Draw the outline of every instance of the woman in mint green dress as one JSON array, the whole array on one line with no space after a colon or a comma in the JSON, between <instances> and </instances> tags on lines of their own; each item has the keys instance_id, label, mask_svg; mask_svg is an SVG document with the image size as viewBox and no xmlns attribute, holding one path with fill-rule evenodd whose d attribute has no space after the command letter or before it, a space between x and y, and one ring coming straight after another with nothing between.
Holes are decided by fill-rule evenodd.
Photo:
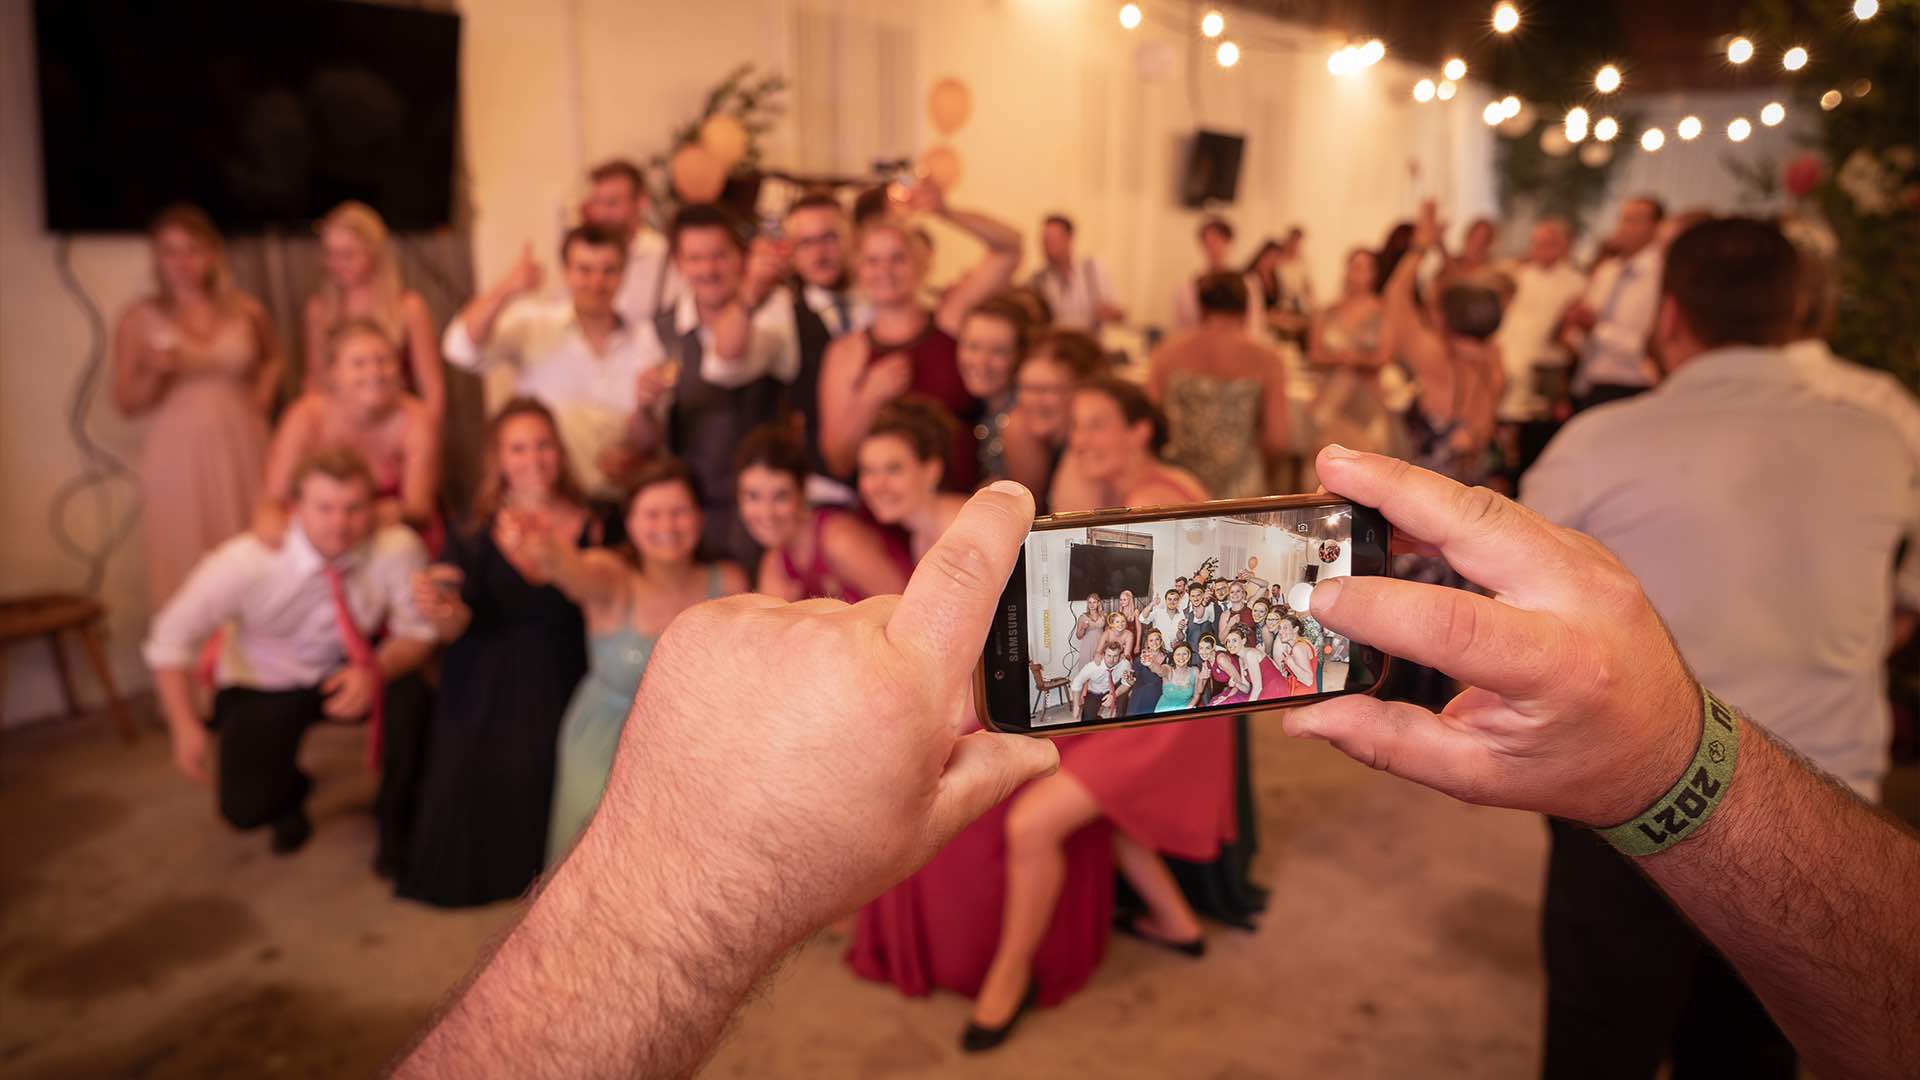
<instances>
[{"instance_id":1,"label":"woman in mint green dress","mask_svg":"<svg viewBox=\"0 0 1920 1080\"><path fill-rule=\"evenodd\" d=\"M590 670L573 695L561 725L546 857L550 866L563 858L587 823L603 793L626 718L656 641L676 615L699 602L747 590L745 574L731 562L700 562L695 557L704 524L694 480L682 462L665 459L644 471L629 501L626 525L632 550L578 549L559 537L536 531L505 537L585 612Z\"/></svg>"},{"instance_id":2,"label":"woman in mint green dress","mask_svg":"<svg viewBox=\"0 0 1920 1080\"><path fill-rule=\"evenodd\" d=\"M1170 712L1196 707L1196 692L1203 682L1196 667L1192 667L1192 649L1183 642L1174 646L1170 666L1162 680L1162 690L1154 712Z\"/></svg>"}]
</instances>

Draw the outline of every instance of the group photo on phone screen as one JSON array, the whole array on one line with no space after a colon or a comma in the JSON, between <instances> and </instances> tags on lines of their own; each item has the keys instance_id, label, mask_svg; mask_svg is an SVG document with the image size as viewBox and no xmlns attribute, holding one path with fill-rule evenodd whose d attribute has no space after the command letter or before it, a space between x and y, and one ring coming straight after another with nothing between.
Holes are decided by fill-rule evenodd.
<instances>
[{"instance_id":1,"label":"group photo on phone screen","mask_svg":"<svg viewBox=\"0 0 1920 1080\"><path fill-rule=\"evenodd\" d=\"M1335 692L1372 681L1372 673L1354 673L1349 640L1322 627L1307 613L1314 582L1351 573L1352 512L1346 506L1323 506L1107 526L1037 530L1025 541L1027 655L1033 680L1031 727L1100 723Z\"/></svg>"}]
</instances>

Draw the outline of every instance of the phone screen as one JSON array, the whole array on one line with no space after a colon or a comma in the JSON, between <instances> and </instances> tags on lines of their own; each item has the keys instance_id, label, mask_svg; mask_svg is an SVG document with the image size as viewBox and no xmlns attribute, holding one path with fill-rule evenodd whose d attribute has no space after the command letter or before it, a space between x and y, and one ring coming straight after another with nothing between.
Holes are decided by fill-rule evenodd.
<instances>
[{"instance_id":1,"label":"phone screen","mask_svg":"<svg viewBox=\"0 0 1920 1080\"><path fill-rule=\"evenodd\" d=\"M1044 733L1263 708L1374 688L1384 672L1383 656L1319 625L1308 612L1312 585L1327 578L1386 571L1386 524L1369 509L1323 498L1314 505L1079 526L1046 522L1029 534L1009 597L1019 588L1018 618L996 628L987 662L1002 685L1010 672L1026 674L1025 717L1012 715L1017 701L1004 685L987 695L995 726ZM1008 640L1011 622L1018 622L1018 647Z\"/></svg>"}]
</instances>

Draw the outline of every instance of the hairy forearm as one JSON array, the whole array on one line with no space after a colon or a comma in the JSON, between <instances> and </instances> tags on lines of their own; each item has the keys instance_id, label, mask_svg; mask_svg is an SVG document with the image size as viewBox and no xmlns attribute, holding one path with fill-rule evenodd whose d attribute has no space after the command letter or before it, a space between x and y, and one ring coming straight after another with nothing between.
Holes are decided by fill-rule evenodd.
<instances>
[{"instance_id":1,"label":"hairy forearm","mask_svg":"<svg viewBox=\"0 0 1920 1080\"><path fill-rule=\"evenodd\" d=\"M1640 864L1735 966L1816 1073L1823 1077L1887 1075L1920 1059L1920 1024L1913 1019L1911 996L1920 967L1920 923L1911 906L1920 894L1920 839L1781 746L1756 725L1743 720L1736 773L1724 801L1699 835Z\"/></svg>"}]
</instances>

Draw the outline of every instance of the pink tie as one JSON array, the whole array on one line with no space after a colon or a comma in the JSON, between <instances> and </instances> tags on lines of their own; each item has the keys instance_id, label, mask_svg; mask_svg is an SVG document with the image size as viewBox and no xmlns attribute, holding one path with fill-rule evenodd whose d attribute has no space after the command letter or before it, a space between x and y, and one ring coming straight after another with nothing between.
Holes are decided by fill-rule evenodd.
<instances>
[{"instance_id":1,"label":"pink tie","mask_svg":"<svg viewBox=\"0 0 1920 1080\"><path fill-rule=\"evenodd\" d=\"M371 643L355 623L345 595L342 573L338 566L328 565L325 570L331 593L338 627L349 662L368 671L374 678L373 697L369 715L370 724L367 748L369 768L377 771L381 758L384 712L384 689Z\"/></svg>"}]
</instances>

